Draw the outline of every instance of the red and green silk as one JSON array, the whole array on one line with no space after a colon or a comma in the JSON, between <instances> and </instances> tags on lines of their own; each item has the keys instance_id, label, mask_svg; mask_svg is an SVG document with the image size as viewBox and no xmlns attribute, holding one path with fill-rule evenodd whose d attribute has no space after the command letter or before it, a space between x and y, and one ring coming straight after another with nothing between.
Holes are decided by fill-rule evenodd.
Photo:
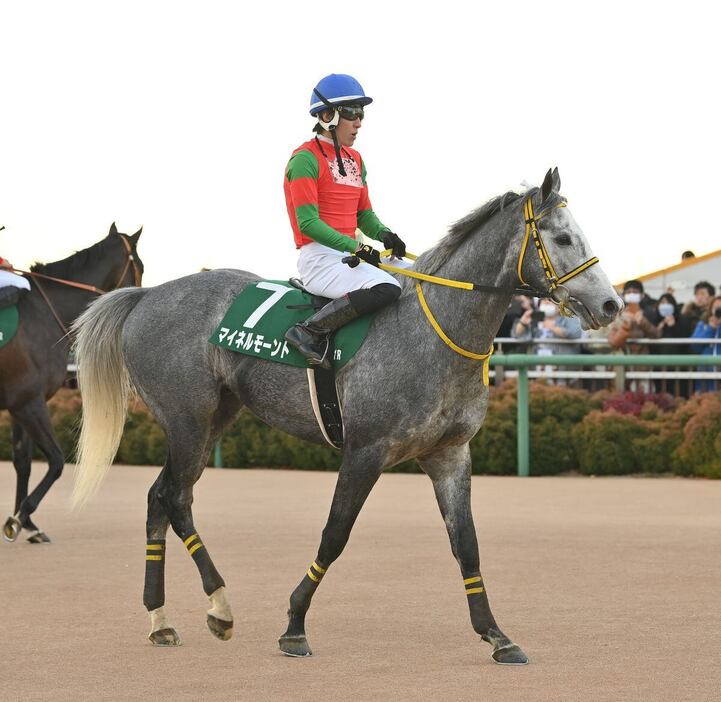
<instances>
[{"instance_id":1,"label":"red and green silk","mask_svg":"<svg viewBox=\"0 0 721 702\"><path fill-rule=\"evenodd\" d=\"M332 143L326 145L326 155L314 139L307 142L294 151L286 169L284 188L287 208L297 249L314 241L339 251L354 252L358 246L355 240L357 227L370 238L380 241L382 232L390 230L378 218L372 209L367 187L365 166L359 153L353 149L343 147L342 155L347 176L343 177L339 174Z\"/></svg>"}]
</instances>

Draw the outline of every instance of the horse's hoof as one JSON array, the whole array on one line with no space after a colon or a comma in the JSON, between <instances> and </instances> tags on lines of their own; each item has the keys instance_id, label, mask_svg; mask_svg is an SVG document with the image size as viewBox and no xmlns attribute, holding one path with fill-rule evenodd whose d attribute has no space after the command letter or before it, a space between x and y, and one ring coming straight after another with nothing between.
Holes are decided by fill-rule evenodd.
<instances>
[{"instance_id":1,"label":"horse's hoof","mask_svg":"<svg viewBox=\"0 0 721 702\"><path fill-rule=\"evenodd\" d=\"M156 646L169 647L182 645L182 641L176 631L172 628L166 628L151 632L148 638L152 644Z\"/></svg>"},{"instance_id":2,"label":"horse's hoof","mask_svg":"<svg viewBox=\"0 0 721 702\"><path fill-rule=\"evenodd\" d=\"M284 635L279 640L280 651L285 655L292 657L307 657L312 655L312 652L305 636L288 636Z\"/></svg>"},{"instance_id":3,"label":"horse's hoof","mask_svg":"<svg viewBox=\"0 0 721 702\"><path fill-rule=\"evenodd\" d=\"M208 614L207 617L207 624L210 631L214 636L223 641L231 639L233 632L233 621L228 621L220 619L212 615Z\"/></svg>"},{"instance_id":4,"label":"horse's hoof","mask_svg":"<svg viewBox=\"0 0 721 702\"><path fill-rule=\"evenodd\" d=\"M526 665L529 661L527 657L520 647L512 643L493 650L492 657L496 663L504 665Z\"/></svg>"},{"instance_id":5,"label":"horse's hoof","mask_svg":"<svg viewBox=\"0 0 721 702\"><path fill-rule=\"evenodd\" d=\"M47 544L52 542L45 532L37 530L28 535L27 541L32 544Z\"/></svg>"},{"instance_id":6,"label":"horse's hoof","mask_svg":"<svg viewBox=\"0 0 721 702\"><path fill-rule=\"evenodd\" d=\"M6 521L3 527L3 537L5 541L12 542L16 541L20 533L22 526L20 521L13 516L11 516Z\"/></svg>"}]
</instances>

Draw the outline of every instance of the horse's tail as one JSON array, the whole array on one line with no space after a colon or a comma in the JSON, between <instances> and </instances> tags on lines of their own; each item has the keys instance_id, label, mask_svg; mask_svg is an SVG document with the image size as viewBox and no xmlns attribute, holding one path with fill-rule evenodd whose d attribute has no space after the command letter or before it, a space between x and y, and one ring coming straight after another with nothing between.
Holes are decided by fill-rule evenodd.
<instances>
[{"instance_id":1,"label":"horse's tail","mask_svg":"<svg viewBox=\"0 0 721 702\"><path fill-rule=\"evenodd\" d=\"M116 453L122 436L131 384L121 347L121 333L127 317L148 290L140 288L123 288L104 295L91 304L72 326L77 339L75 343L78 382L82 396L82 422L78 447L72 503L74 507L81 506L96 492L107 473Z\"/></svg>"}]
</instances>

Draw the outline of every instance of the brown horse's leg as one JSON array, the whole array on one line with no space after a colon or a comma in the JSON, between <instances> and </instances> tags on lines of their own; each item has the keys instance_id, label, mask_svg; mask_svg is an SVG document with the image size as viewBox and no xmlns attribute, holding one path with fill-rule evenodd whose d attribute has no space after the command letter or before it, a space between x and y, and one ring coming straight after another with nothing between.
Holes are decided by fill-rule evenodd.
<instances>
[{"instance_id":1,"label":"brown horse's leg","mask_svg":"<svg viewBox=\"0 0 721 702\"><path fill-rule=\"evenodd\" d=\"M472 516L470 499L471 479L471 462L469 446L465 445L447 448L418 460L422 467L432 480L437 500L447 528L453 554L460 566L474 630L494 648L492 656L496 662L507 664L524 664L529 661L522 650L504 635L496 623L491 611L484 582L481 575L478 545Z\"/></svg>"},{"instance_id":2,"label":"brown horse's leg","mask_svg":"<svg viewBox=\"0 0 721 702\"><path fill-rule=\"evenodd\" d=\"M31 472L32 452L32 443L27 434L19 423L13 419L12 422L12 450L13 462L17 478L15 503L14 507L13 514L17 514L20 510L20 506L27 496L28 492L29 477ZM21 527L33 531L38 531L37 526L33 522L29 515Z\"/></svg>"},{"instance_id":3,"label":"brown horse's leg","mask_svg":"<svg viewBox=\"0 0 721 702\"><path fill-rule=\"evenodd\" d=\"M305 633L305 617L315 593L327 569L340 555L346 544L355 521L366 499L381 473L381 460L370 452L359 450L354 452L352 465L348 457L348 453L340 470L328 520L322 534L321 542L316 559L311 565L300 583L290 596L289 621L287 630L279 639L280 650L288 656L307 656L312 655Z\"/></svg>"},{"instance_id":4,"label":"brown horse's leg","mask_svg":"<svg viewBox=\"0 0 721 702\"><path fill-rule=\"evenodd\" d=\"M11 413L14 420L19 423L30 438L41 450L47 458L49 467L46 474L31 493L21 501L14 517L7 520L4 529L5 537L14 540L11 535L13 524L25 525L53 484L61 476L64 465L64 458L54 433L47 408L42 398L38 397L19 408L12 408ZM41 533L41 541L49 541L48 537Z\"/></svg>"}]
</instances>

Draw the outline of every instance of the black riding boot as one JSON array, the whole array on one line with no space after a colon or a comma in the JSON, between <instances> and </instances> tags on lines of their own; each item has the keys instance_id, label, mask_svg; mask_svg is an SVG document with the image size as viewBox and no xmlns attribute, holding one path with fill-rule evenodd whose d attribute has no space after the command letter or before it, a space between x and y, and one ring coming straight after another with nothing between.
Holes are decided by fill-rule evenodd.
<instances>
[{"instance_id":1,"label":"black riding boot","mask_svg":"<svg viewBox=\"0 0 721 702\"><path fill-rule=\"evenodd\" d=\"M21 293L22 292L26 292L14 286L0 287L0 309L12 306L18 303Z\"/></svg>"},{"instance_id":2,"label":"black riding boot","mask_svg":"<svg viewBox=\"0 0 721 702\"><path fill-rule=\"evenodd\" d=\"M295 325L286 332L285 339L301 353L308 361L310 365L330 369L331 365L328 355L329 342L328 335L359 316L359 314L353 306L347 295L330 302L304 322Z\"/></svg>"}]
</instances>

